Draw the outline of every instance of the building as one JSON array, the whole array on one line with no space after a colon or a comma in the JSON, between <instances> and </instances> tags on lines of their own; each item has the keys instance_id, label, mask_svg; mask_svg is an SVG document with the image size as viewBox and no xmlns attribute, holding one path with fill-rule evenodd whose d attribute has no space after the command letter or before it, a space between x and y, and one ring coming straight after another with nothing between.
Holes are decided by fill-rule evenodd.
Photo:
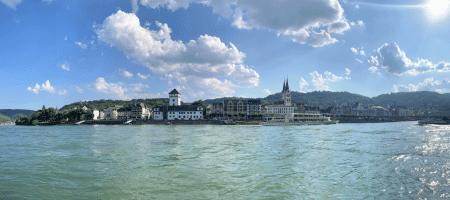
<instances>
[{"instance_id":1,"label":"building","mask_svg":"<svg viewBox=\"0 0 450 200\"><path fill-rule=\"evenodd\" d=\"M207 115L211 117L223 117L224 108L223 106L223 102L216 102L218 103L209 104L207 107Z\"/></svg>"},{"instance_id":2,"label":"building","mask_svg":"<svg viewBox=\"0 0 450 200\"><path fill-rule=\"evenodd\" d=\"M297 109L296 106L292 105L291 100L291 96L288 81L287 79L286 82L284 80L283 84L283 88L281 96L282 96L282 102L279 103L281 104L275 105L271 105L267 106L267 110L266 110L265 114L280 114L295 113L293 112Z\"/></svg>"},{"instance_id":3,"label":"building","mask_svg":"<svg viewBox=\"0 0 450 200\"><path fill-rule=\"evenodd\" d=\"M149 119L151 115L151 110L150 110L142 103L138 103L140 104L133 104L131 110L131 118L136 120L140 120Z\"/></svg>"},{"instance_id":4,"label":"building","mask_svg":"<svg viewBox=\"0 0 450 200\"><path fill-rule=\"evenodd\" d=\"M181 105L181 94L174 88L169 94L169 106L157 106L153 108L153 119L156 120L199 120L203 119L203 107L196 105Z\"/></svg>"},{"instance_id":5,"label":"building","mask_svg":"<svg viewBox=\"0 0 450 200\"><path fill-rule=\"evenodd\" d=\"M247 110L248 115L253 115L262 113L261 112L261 100L257 99L250 99L248 100L247 101L247 106L248 112Z\"/></svg>"},{"instance_id":6,"label":"building","mask_svg":"<svg viewBox=\"0 0 450 200\"><path fill-rule=\"evenodd\" d=\"M96 109L95 109L92 111L94 115L93 120L98 120L103 119L103 112Z\"/></svg>"},{"instance_id":7,"label":"building","mask_svg":"<svg viewBox=\"0 0 450 200\"><path fill-rule=\"evenodd\" d=\"M131 113L132 113L130 109L131 108L121 108L117 110L118 114L118 119L121 120L126 120L131 118Z\"/></svg>"},{"instance_id":8,"label":"building","mask_svg":"<svg viewBox=\"0 0 450 200\"><path fill-rule=\"evenodd\" d=\"M120 106L116 105L117 106L106 108L108 109L104 109L104 118L102 119L111 120L118 119L118 109L122 108L124 106Z\"/></svg>"}]
</instances>

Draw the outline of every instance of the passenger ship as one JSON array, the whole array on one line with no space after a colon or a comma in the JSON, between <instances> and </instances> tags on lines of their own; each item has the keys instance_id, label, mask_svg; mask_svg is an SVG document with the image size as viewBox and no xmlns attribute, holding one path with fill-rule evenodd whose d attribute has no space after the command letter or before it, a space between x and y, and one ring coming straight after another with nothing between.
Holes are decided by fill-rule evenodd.
<instances>
[{"instance_id":1,"label":"passenger ship","mask_svg":"<svg viewBox=\"0 0 450 200\"><path fill-rule=\"evenodd\" d=\"M339 120L330 120L330 117L328 117L318 114L295 113L294 113L289 113L282 115L270 116L266 116L264 121L259 124L267 126L288 125L321 125L338 124Z\"/></svg>"}]
</instances>

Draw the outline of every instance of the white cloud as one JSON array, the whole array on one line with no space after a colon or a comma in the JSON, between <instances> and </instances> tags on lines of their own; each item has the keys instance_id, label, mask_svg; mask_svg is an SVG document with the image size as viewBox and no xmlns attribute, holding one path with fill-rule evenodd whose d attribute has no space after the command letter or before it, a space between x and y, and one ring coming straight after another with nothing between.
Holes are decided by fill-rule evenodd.
<instances>
[{"instance_id":1,"label":"white cloud","mask_svg":"<svg viewBox=\"0 0 450 200\"><path fill-rule=\"evenodd\" d=\"M356 24L359 26L364 26L365 24L362 20L358 20Z\"/></svg>"},{"instance_id":2,"label":"white cloud","mask_svg":"<svg viewBox=\"0 0 450 200\"><path fill-rule=\"evenodd\" d=\"M149 88L149 85L140 83L136 84L130 84L130 87L131 85L130 91L135 92L142 92L144 88Z\"/></svg>"},{"instance_id":3,"label":"white cloud","mask_svg":"<svg viewBox=\"0 0 450 200\"><path fill-rule=\"evenodd\" d=\"M325 81L320 73L319 75L317 71L315 71L309 74L312 76L312 82L311 80L313 87L314 85L314 90L319 90L330 91L329 86L327 85L325 85Z\"/></svg>"},{"instance_id":4,"label":"white cloud","mask_svg":"<svg viewBox=\"0 0 450 200\"><path fill-rule=\"evenodd\" d=\"M372 66L370 67L369 68L369 72L370 70L373 74L374 73L380 69L376 68L378 67Z\"/></svg>"},{"instance_id":5,"label":"white cloud","mask_svg":"<svg viewBox=\"0 0 450 200\"><path fill-rule=\"evenodd\" d=\"M63 91L58 91L56 92L60 95L64 95L68 92L65 90L61 90Z\"/></svg>"},{"instance_id":6,"label":"white cloud","mask_svg":"<svg viewBox=\"0 0 450 200\"><path fill-rule=\"evenodd\" d=\"M345 68L345 73L346 75L350 75L351 74L351 70L347 68Z\"/></svg>"},{"instance_id":7,"label":"white cloud","mask_svg":"<svg viewBox=\"0 0 450 200\"><path fill-rule=\"evenodd\" d=\"M355 8L358 9L359 9L359 5L355 5Z\"/></svg>"},{"instance_id":8,"label":"white cloud","mask_svg":"<svg viewBox=\"0 0 450 200\"><path fill-rule=\"evenodd\" d=\"M450 72L450 63L442 62L435 64L429 61L424 59L420 59L416 62L412 62L406 55L404 51L402 51L396 43L394 42L388 44L386 43L376 50L376 56L371 56L371 59L367 61L372 67L368 69L374 72L375 67L379 68L386 69L387 72L398 76L402 76L404 74L408 74L416 76L422 73L431 72L433 71L438 72Z\"/></svg>"},{"instance_id":9,"label":"white cloud","mask_svg":"<svg viewBox=\"0 0 450 200\"><path fill-rule=\"evenodd\" d=\"M433 81L433 77L429 78L427 78L423 80L425 81L416 85L412 84L407 85L409 86L401 85L393 85L393 88L394 92L403 92L410 91L408 92L415 91L433 91L437 92L444 93L450 92L450 79L446 78L444 78L440 80Z\"/></svg>"},{"instance_id":10,"label":"white cloud","mask_svg":"<svg viewBox=\"0 0 450 200\"><path fill-rule=\"evenodd\" d=\"M362 50L360 50L360 55L361 55L365 56L365 52Z\"/></svg>"},{"instance_id":11,"label":"white cloud","mask_svg":"<svg viewBox=\"0 0 450 200\"><path fill-rule=\"evenodd\" d=\"M270 93L269 89L263 89L263 91L269 95L271 95L271 91Z\"/></svg>"},{"instance_id":12,"label":"white cloud","mask_svg":"<svg viewBox=\"0 0 450 200\"><path fill-rule=\"evenodd\" d=\"M117 83L108 83L103 77L99 77L92 86L98 91L107 94L112 97L116 99L129 100L134 99L157 98L163 97L160 93L154 94L153 94L146 92L145 88L149 88L149 85L140 83L136 84L130 84L129 87L124 87L124 84L119 82ZM168 95L163 95L166 96Z\"/></svg>"},{"instance_id":13,"label":"white cloud","mask_svg":"<svg viewBox=\"0 0 450 200\"><path fill-rule=\"evenodd\" d=\"M62 63L61 68L65 70L70 71L69 66L69 65L65 63L66 64L63 64Z\"/></svg>"},{"instance_id":14,"label":"white cloud","mask_svg":"<svg viewBox=\"0 0 450 200\"><path fill-rule=\"evenodd\" d=\"M329 34L336 33L341 34L345 31L350 29L350 25L345 17L343 9L337 0L302 0L300 4L298 0L286 0L282 1L264 0L255 1L251 0L180 0L176 1L172 0L141 0L140 4L154 9L164 7L173 11L182 8L188 8L190 3L200 3L208 5L213 8L213 12L221 15L226 18L232 15L233 25L240 29L265 29L274 31L279 35L284 35L296 42L309 45L315 47L319 47L339 41Z\"/></svg>"},{"instance_id":15,"label":"white cloud","mask_svg":"<svg viewBox=\"0 0 450 200\"><path fill-rule=\"evenodd\" d=\"M320 74L316 71L309 73L312 79L310 83L309 83L302 77L299 85L300 89L300 92L306 92L319 90L326 91L332 91L329 87L328 83L342 80L345 78L337 76L328 71L324 72L325 78L324 78L322 74ZM350 80L351 78L346 76L345 80Z\"/></svg>"},{"instance_id":16,"label":"white cloud","mask_svg":"<svg viewBox=\"0 0 450 200\"><path fill-rule=\"evenodd\" d=\"M358 55L358 50L356 48L352 47L349 49L356 55Z\"/></svg>"},{"instance_id":17,"label":"white cloud","mask_svg":"<svg viewBox=\"0 0 450 200\"><path fill-rule=\"evenodd\" d=\"M149 75L145 76L147 75L143 75L139 73L136 74L142 79L147 79Z\"/></svg>"},{"instance_id":18,"label":"white cloud","mask_svg":"<svg viewBox=\"0 0 450 200\"><path fill-rule=\"evenodd\" d=\"M309 85L307 81L302 77L301 76L301 80L299 84L300 90L300 92L306 93L306 91L304 91L307 87Z\"/></svg>"},{"instance_id":19,"label":"white cloud","mask_svg":"<svg viewBox=\"0 0 450 200\"><path fill-rule=\"evenodd\" d=\"M224 93L235 92L229 87L250 87L257 86L259 82L259 74L254 70L243 64L243 59L246 55L238 50L231 42L228 46L222 42L219 38L213 36L205 35L200 36L197 40L191 40L187 43L172 40L170 35L172 30L165 24L157 22L155 23L159 31L152 30L147 27L142 27L136 15L132 13L127 13L120 11L110 16L101 24L95 27L99 40L116 47L124 51L126 55L135 58L144 66L148 68L155 74L173 74L175 79L186 88L187 91L199 91L203 87L213 88L214 93ZM198 87L188 81L196 83L215 83L209 85ZM181 5L174 2L173 6ZM231 80L224 79L228 76ZM156 1L154 5L160 5Z\"/></svg>"},{"instance_id":20,"label":"white cloud","mask_svg":"<svg viewBox=\"0 0 450 200\"><path fill-rule=\"evenodd\" d=\"M81 48L86 49L87 48L87 44L85 44L81 42L75 42L75 44L76 44Z\"/></svg>"},{"instance_id":21,"label":"white cloud","mask_svg":"<svg viewBox=\"0 0 450 200\"><path fill-rule=\"evenodd\" d=\"M16 6L22 2L22 0L0 0L3 3L10 8L14 10L16 10Z\"/></svg>"},{"instance_id":22,"label":"white cloud","mask_svg":"<svg viewBox=\"0 0 450 200\"><path fill-rule=\"evenodd\" d=\"M16 10L16 6L22 2L24 1L22 0L0 0L0 2L4 3L5 5L14 10ZM49 3L50 3L54 0L42 0L42 2ZM34 1L32 2L36 2L38 1Z\"/></svg>"},{"instance_id":23,"label":"white cloud","mask_svg":"<svg viewBox=\"0 0 450 200\"><path fill-rule=\"evenodd\" d=\"M36 82L36 84L35 88L28 87L27 89L30 91L35 92L33 93L38 94L39 89L40 91L40 87Z\"/></svg>"},{"instance_id":24,"label":"white cloud","mask_svg":"<svg viewBox=\"0 0 450 200\"><path fill-rule=\"evenodd\" d=\"M127 91L127 89L122 87L120 83L107 83L104 78L100 77L95 81L94 86L96 90L103 93L108 94L117 98L122 99L127 99L127 96L125 95L125 91Z\"/></svg>"},{"instance_id":25,"label":"white cloud","mask_svg":"<svg viewBox=\"0 0 450 200\"><path fill-rule=\"evenodd\" d=\"M49 80L48 80L43 84L42 85L42 90L49 91L47 92L54 93L55 91L54 87L51 86Z\"/></svg>"},{"instance_id":26,"label":"white cloud","mask_svg":"<svg viewBox=\"0 0 450 200\"><path fill-rule=\"evenodd\" d=\"M79 93L83 93L83 89L77 86L75 87L77 92Z\"/></svg>"},{"instance_id":27,"label":"white cloud","mask_svg":"<svg viewBox=\"0 0 450 200\"><path fill-rule=\"evenodd\" d=\"M65 36L64 40L67 40L67 36Z\"/></svg>"},{"instance_id":28,"label":"white cloud","mask_svg":"<svg viewBox=\"0 0 450 200\"><path fill-rule=\"evenodd\" d=\"M34 88L28 87L27 86L27 90L34 92L37 95L39 90L43 90L52 93L57 93L61 95L63 95L67 93L67 91L65 90L55 90L55 89L52 85L51 87L50 83L48 79L45 83L40 86L36 82L36 86Z\"/></svg>"},{"instance_id":29,"label":"white cloud","mask_svg":"<svg viewBox=\"0 0 450 200\"><path fill-rule=\"evenodd\" d=\"M124 77L130 78L133 77L133 74L123 69L119 69L119 74Z\"/></svg>"},{"instance_id":30,"label":"white cloud","mask_svg":"<svg viewBox=\"0 0 450 200\"><path fill-rule=\"evenodd\" d=\"M138 4L138 0L132 0L132 11L133 13L137 13L137 12L139 8Z\"/></svg>"}]
</instances>

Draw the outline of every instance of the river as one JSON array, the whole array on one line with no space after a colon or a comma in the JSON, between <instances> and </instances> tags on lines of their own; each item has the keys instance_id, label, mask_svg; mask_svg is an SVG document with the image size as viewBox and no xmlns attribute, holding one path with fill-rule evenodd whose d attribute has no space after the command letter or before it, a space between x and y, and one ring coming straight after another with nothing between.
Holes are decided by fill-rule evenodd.
<instances>
[{"instance_id":1,"label":"river","mask_svg":"<svg viewBox=\"0 0 450 200\"><path fill-rule=\"evenodd\" d=\"M139 126L101 126L47 126L39 127L17 126L0 126L0 198L47 199L357 199L450 198L450 140L450 126L420 126L415 122L394 122L392 123L346 124L314 126L222 126L207 125L173 126L143 125Z\"/></svg>"}]
</instances>

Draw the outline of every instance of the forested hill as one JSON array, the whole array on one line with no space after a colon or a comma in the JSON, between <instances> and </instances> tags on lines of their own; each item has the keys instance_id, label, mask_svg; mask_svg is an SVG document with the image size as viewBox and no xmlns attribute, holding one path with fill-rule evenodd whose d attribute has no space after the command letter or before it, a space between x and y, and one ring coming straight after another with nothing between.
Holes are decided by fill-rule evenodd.
<instances>
[{"instance_id":1,"label":"forested hill","mask_svg":"<svg viewBox=\"0 0 450 200\"><path fill-rule=\"evenodd\" d=\"M134 99L129 101L125 100L106 100L102 99L100 100L86 101L82 101L73 103L63 106L60 110L77 108L80 107L86 106L87 108L100 110L102 111L108 107L112 107L116 105L120 105L125 107L126 108L131 108L132 105L138 103L144 103L146 107L151 108L152 108L158 105L168 105L169 99L167 98L158 98L156 99ZM185 102L181 102L182 106Z\"/></svg>"},{"instance_id":2,"label":"forested hill","mask_svg":"<svg viewBox=\"0 0 450 200\"><path fill-rule=\"evenodd\" d=\"M389 105L404 106L418 108L438 107L445 109L450 109L450 93L442 94L435 92L424 91L418 92L403 92L387 94L384 94L371 98L362 95L345 92L316 91L307 93L302 93L293 91L291 94L291 99L292 103L305 103L314 106L320 105L324 106L343 105L350 105L356 102L373 105L381 106L385 107ZM263 105L268 105L281 100L281 93L276 93L263 98L259 98L262 102ZM205 100L205 104L209 104L215 102L222 102L223 98L216 99L211 99ZM235 99L247 99L245 98L231 97Z\"/></svg>"},{"instance_id":3,"label":"forested hill","mask_svg":"<svg viewBox=\"0 0 450 200\"><path fill-rule=\"evenodd\" d=\"M36 112L32 110L18 109L0 109L0 114L1 114L10 118L15 119L16 119L18 115L25 116L27 116Z\"/></svg>"},{"instance_id":4,"label":"forested hill","mask_svg":"<svg viewBox=\"0 0 450 200\"><path fill-rule=\"evenodd\" d=\"M0 123L5 122L12 121L12 119L4 115L0 114Z\"/></svg>"},{"instance_id":5,"label":"forested hill","mask_svg":"<svg viewBox=\"0 0 450 200\"><path fill-rule=\"evenodd\" d=\"M392 105L395 103L396 106L404 106L418 108L436 107L443 108L447 109L450 105L450 94L448 93L444 94L440 94L436 92L422 91L420 92L403 92L387 94L383 94L372 98L374 104L382 106Z\"/></svg>"}]
</instances>

